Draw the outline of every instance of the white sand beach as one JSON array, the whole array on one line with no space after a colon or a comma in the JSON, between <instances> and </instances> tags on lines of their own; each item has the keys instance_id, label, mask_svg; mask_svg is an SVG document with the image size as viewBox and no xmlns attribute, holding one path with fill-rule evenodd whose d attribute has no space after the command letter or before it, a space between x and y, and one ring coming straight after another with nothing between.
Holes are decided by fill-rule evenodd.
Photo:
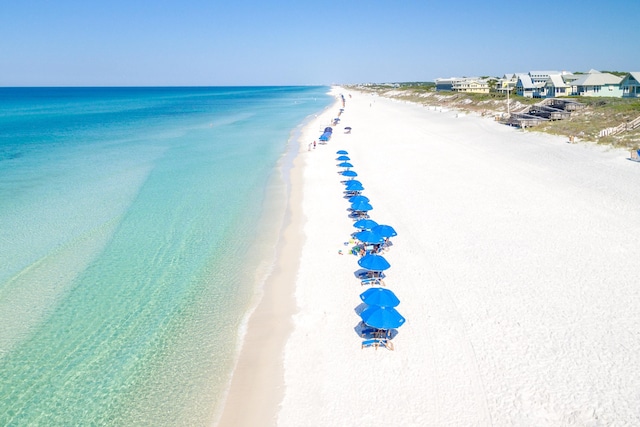
<instances>
[{"instance_id":1,"label":"white sand beach","mask_svg":"<svg viewBox=\"0 0 640 427\"><path fill-rule=\"evenodd\" d=\"M226 409L235 413L254 412L261 396L282 398L278 408L265 409L258 418L264 424L284 427L397 425L402 426L582 426L640 425L640 298L639 273L640 164L627 160L627 152L589 144L568 144L566 139L507 127L486 118L445 112L337 88L346 98L345 110L330 142L309 151L307 144L317 139L341 106L338 102L304 130L299 159L302 175L301 252L295 284L293 326L281 329L290 335L283 348L275 348L268 356L280 367L269 370L271 382L258 382L251 397ZM345 245L354 229L336 159L339 149L346 149L373 208L369 215L378 223L392 225L398 233L385 257L391 264L384 282L402 300L397 309L407 320L393 340L395 350L364 348L355 329L361 319L356 313L364 287L353 273L361 268ZM235 374L250 377L265 367L257 362ZM267 289L275 294L289 291L290 287ZM342 133L345 126L354 128L351 134ZM256 350L255 343L243 355ZM258 425L236 421L235 425Z\"/></svg>"}]
</instances>

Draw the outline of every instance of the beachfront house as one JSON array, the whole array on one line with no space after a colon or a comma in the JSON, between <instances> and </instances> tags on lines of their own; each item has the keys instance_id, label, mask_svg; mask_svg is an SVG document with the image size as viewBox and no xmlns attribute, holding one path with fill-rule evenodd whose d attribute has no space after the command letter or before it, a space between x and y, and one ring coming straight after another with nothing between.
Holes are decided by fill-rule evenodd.
<instances>
[{"instance_id":1,"label":"beachfront house","mask_svg":"<svg viewBox=\"0 0 640 427\"><path fill-rule=\"evenodd\" d=\"M517 81L516 86L516 93L520 96L531 98L537 98L541 97L541 93L544 83L534 83L530 75L528 74L520 74Z\"/></svg>"},{"instance_id":2,"label":"beachfront house","mask_svg":"<svg viewBox=\"0 0 640 427\"><path fill-rule=\"evenodd\" d=\"M609 73L605 73L595 70L591 70L587 73L582 75L576 80L571 83L573 95L597 97L623 97L623 92L621 85L622 78Z\"/></svg>"},{"instance_id":3,"label":"beachfront house","mask_svg":"<svg viewBox=\"0 0 640 427\"><path fill-rule=\"evenodd\" d=\"M560 75L563 73L559 71L531 71L527 74L530 76L531 80L534 84L536 84L540 83L545 84L550 76L553 75Z\"/></svg>"},{"instance_id":4,"label":"beachfront house","mask_svg":"<svg viewBox=\"0 0 640 427\"><path fill-rule=\"evenodd\" d=\"M513 93L517 83L518 79L518 74L514 73L506 74L501 78L497 80L495 87L495 91L502 94Z\"/></svg>"},{"instance_id":5,"label":"beachfront house","mask_svg":"<svg viewBox=\"0 0 640 427\"><path fill-rule=\"evenodd\" d=\"M439 79L435 79L436 91L452 91L453 86L453 82L457 79L455 78L437 78Z\"/></svg>"},{"instance_id":6,"label":"beachfront house","mask_svg":"<svg viewBox=\"0 0 640 427\"><path fill-rule=\"evenodd\" d=\"M560 96L566 96L570 95L571 91L571 85L565 81L564 75L560 74L551 74L546 81L544 87L544 97L548 98L552 98Z\"/></svg>"},{"instance_id":7,"label":"beachfront house","mask_svg":"<svg viewBox=\"0 0 640 427\"><path fill-rule=\"evenodd\" d=\"M456 77L450 78L440 78L435 80L436 87L436 91L447 91L473 93L489 93L490 89L489 82L488 80L476 77L470 77L472 78L464 77L460 78Z\"/></svg>"},{"instance_id":8,"label":"beachfront house","mask_svg":"<svg viewBox=\"0 0 640 427\"><path fill-rule=\"evenodd\" d=\"M456 92L473 93L489 93L490 91L489 80L476 77L470 78L462 78L454 80L452 86L452 91Z\"/></svg>"},{"instance_id":9,"label":"beachfront house","mask_svg":"<svg viewBox=\"0 0 640 427\"><path fill-rule=\"evenodd\" d=\"M631 72L626 75L621 81L620 85L622 92L622 97L640 97L640 71L638 72Z\"/></svg>"},{"instance_id":10,"label":"beachfront house","mask_svg":"<svg viewBox=\"0 0 640 427\"><path fill-rule=\"evenodd\" d=\"M524 97L539 98L547 97L566 96L570 95L570 87L569 82L574 77L572 73L564 71L531 71L526 74L519 74L516 89L517 94Z\"/></svg>"}]
</instances>

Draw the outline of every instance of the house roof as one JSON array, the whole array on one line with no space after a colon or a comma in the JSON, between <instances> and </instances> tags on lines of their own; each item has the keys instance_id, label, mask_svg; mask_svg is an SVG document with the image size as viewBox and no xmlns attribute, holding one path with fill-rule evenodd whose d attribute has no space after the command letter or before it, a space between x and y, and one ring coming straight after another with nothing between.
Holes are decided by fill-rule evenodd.
<instances>
[{"instance_id":1,"label":"house roof","mask_svg":"<svg viewBox=\"0 0 640 427\"><path fill-rule=\"evenodd\" d=\"M624 77L622 82L626 83L627 82L629 81L629 77L633 77L636 81L636 82L640 82L640 71L638 72L631 72L629 73Z\"/></svg>"},{"instance_id":2,"label":"house roof","mask_svg":"<svg viewBox=\"0 0 640 427\"><path fill-rule=\"evenodd\" d=\"M552 74L547 81L547 85L551 85L557 88L560 88L564 87L565 88L570 86L568 85L567 85L562 77L562 75L558 74Z\"/></svg>"},{"instance_id":3,"label":"house roof","mask_svg":"<svg viewBox=\"0 0 640 427\"><path fill-rule=\"evenodd\" d=\"M609 73L604 73L599 72L595 73L591 73L585 74L581 76L576 80L572 82L572 86L594 86L615 85L619 84L622 80L622 78Z\"/></svg>"},{"instance_id":4,"label":"house roof","mask_svg":"<svg viewBox=\"0 0 640 427\"><path fill-rule=\"evenodd\" d=\"M529 76L533 77L534 76L548 76L554 74L560 74L560 72L558 71L530 71L529 74Z\"/></svg>"},{"instance_id":5,"label":"house roof","mask_svg":"<svg viewBox=\"0 0 640 427\"><path fill-rule=\"evenodd\" d=\"M451 84L458 79L453 77L451 78L439 78L435 79L435 83L438 84Z\"/></svg>"},{"instance_id":6,"label":"house roof","mask_svg":"<svg viewBox=\"0 0 640 427\"><path fill-rule=\"evenodd\" d=\"M530 76L525 74L519 76L519 81L521 82L521 86L526 89L535 87Z\"/></svg>"}]
</instances>

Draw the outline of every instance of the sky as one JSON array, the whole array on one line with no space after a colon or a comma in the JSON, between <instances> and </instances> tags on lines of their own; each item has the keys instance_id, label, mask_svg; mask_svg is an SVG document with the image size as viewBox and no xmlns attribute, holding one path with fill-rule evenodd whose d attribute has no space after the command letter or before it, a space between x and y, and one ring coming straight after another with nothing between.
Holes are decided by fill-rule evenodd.
<instances>
[{"instance_id":1,"label":"sky","mask_svg":"<svg viewBox=\"0 0 640 427\"><path fill-rule=\"evenodd\" d=\"M423 0L386 1L382 0L296 0L1 0L0 5L0 86L210 86L249 85L317 85L425 81L448 77L493 76L537 70L578 71L640 71L640 23L640 0L538 0L534 2L458 0L441 1Z\"/></svg>"}]
</instances>

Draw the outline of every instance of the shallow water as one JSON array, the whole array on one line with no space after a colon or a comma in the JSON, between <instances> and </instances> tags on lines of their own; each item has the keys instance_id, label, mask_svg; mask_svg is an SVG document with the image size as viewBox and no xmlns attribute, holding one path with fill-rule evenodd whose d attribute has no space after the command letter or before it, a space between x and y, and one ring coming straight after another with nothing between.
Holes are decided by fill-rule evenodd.
<instances>
[{"instance_id":1,"label":"shallow water","mask_svg":"<svg viewBox=\"0 0 640 427\"><path fill-rule=\"evenodd\" d=\"M239 330L264 269L278 233L261 231L264 209L284 193L273 177L279 160L286 151L290 133L305 117L326 107L330 101L325 87L260 88L0 88L0 379L0 425L205 425L211 420L228 381ZM246 253L260 235L268 236L257 255Z\"/></svg>"}]
</instances>

